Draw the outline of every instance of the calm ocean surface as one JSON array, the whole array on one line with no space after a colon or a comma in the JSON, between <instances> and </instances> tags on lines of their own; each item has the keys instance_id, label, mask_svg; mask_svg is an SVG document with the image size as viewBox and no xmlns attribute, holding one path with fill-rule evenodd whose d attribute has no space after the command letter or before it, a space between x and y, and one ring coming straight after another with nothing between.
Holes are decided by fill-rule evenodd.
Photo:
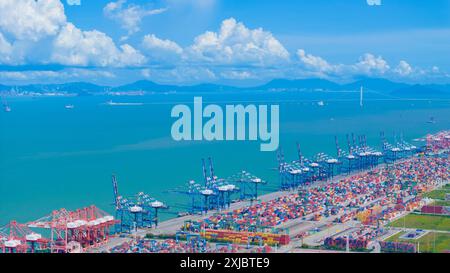
<instances>
[{"instance_id":1,"label":"calm ocean surface","mask_svg":"<svg viewBox=\"0 0 450 273\"><path fill-rule=\"evenodd\" d=\"M110 177L113 172L118 175L120 193L125 196L144 191L170 205L175 210L182 210L183 196L166 192L192 179L201 182L201 158L213 157L216 174L220 177L227 177L241 170L246 170L268 181L272 189L278 186L277 174L273 169L277 165L275 152L259 152L259 142L176 142L171 140L170 131L173 120L169 115L173 105L180 102L192 104L194 94L163 94L141 97L114 97L114 102L143 102L143 106L110 106L102 104L111 98L105 97L44 98L14 98L8 99L13 112L0 111L0 225L12 220L27 221L36 219L62 207L72 209L93 204L112 213L112 190ZM411 140L442 129L450 129L450 100L388 100L368 94L363 109L359 107L359 93L247 93L203 94L203 104L212 103L271 103L280 105L280 142L287 160L295 160L296 150L295 142L300 141L304 154L310 157L321 150L335 156L334 136L338 135L341 146L346 147L345 133L366 134L369 145L380 148L379 132L383 130L390 141L395 133L403 133L405 140ZM67 104L74 104L76 109L68 110L63 107ZM319 107L316 100L324 100L325 106ZM437 123L426 123L432 115ZM165 218L175 216L166 213Z\"/></svg>"}]
</instances>

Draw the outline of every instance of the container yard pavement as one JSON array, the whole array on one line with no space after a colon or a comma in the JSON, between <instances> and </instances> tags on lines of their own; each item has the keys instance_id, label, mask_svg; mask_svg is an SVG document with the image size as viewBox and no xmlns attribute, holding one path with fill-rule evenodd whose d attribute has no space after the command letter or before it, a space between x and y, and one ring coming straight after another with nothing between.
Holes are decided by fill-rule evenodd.
<instances>
[{"instance_id":1,"label":"container yard pavement","mask_svg":"<svg viewBox=\"0 0 450 273\"><path fill-rule=\"evenodd\" d=\"M346 223L340 224L333 223L333 220L345 212L339 213L330 217L323 217L318 221L310 221L313 215L317 213L315 212L303 217L289 220L277 227L282 227L289 228L291 238L302 232L313 230L317 228L322 230L305 238L303 243L312 246L321 244L325 238L334 235L351 230L356 224L351 221ZM211 211L206 214L200 215L192 215L171 219L160 223L157 229L141 229L129 237L137 236L142 237L150 232L154 234L175 234L183 225L186 220L190 220L195 221L204 219L217 213L217 211ZM424 225L423 230L426 226L432 229L442 229L447 230L450 226L449 218L429 222L430 220L424 222L429 224L429 226ZM129 239L116 237L110 240L106 245L96 249L91 250L96 252L108 250L112 247L120 244ZM280 191L261 196L260 201L265 202L294 193L287 191ZM394 226L398 226L403 227L406 222L410 223L422 223L419 216L411 216L407 219L413 219L409 221L404 218L395 221ZM230 209L222 211L225 212L249 206L250 201L241 201L231 205ZM297 251L294 243L278 249L278 252L284 252ZM361 205L363 207L375 202L381 198L378 198ZM310 187L311 188L319 187L328 182L324 182ZM368 195L363 193L355 197L354 199ZM342 178L339 177L334 180L338 181ZM443 187L447 188L448 184ZM357 210L352 208L351 211Z\"/></svg>"},{"instance_id":2,"label":"container yard pavement","mask_svg":"<svg viewBox=\"0 0 450 273\"><path fill-rule=\"evenodd\" d=\"M105 251L126 241L135 236L140 237L144 237L148 233L152 233L156 235L163 234L174 234L178 231L185 221L190 220L200 220L206 217L213 215L217 211L210 211L206 214L188 215L171 219L164 221L159 224L157 229L153 228L143 229L138 229L138 231L126 237L130 238L121 238L116 236L110 239L106 244L99 247L90 249L90 252L100 252ZM260 196L259 200L263 201L267 201L282 196L292 193L293 192L279 191ZM242 201L240 202L232 203L230 207L227 211L242 208L249 205L251 203L248 201Z\"/></svg>"},{"instance_id":3,"label":"container yard pavement","mask_svg":"<svg viewBox=\"0 0 450 273\"><path fill-rule=\"evenodd\" d=\"M322 244L325 238L336 234L349 229L357 225L358 223L354 221L350 221L346 223L334 223L335 219L336 219L343 215L343 212L333 216L328 217L324 217L318 221L306 221L301 219L303 218L294 219L280 225L281 228L288 228L292 237L302 232L309 230L314 230L317 228L321 229L318 232L306 237L303 242L305 244L311 246L317 246ZM363 205L366 206L376 202L380 200L380 198L378 198ZM313 214L309 215L304 218L311 218ZM358 209L354 208L350 211L355 211Z\"/></svg>"},{"instance_id":4,"label":"container yard pavement","mask_svg":"<svg viewBox=\"0 0 450 273\"><path fill-rule=\"evenodd\" d=\"M171 219L164 221L159 224L157 229L143 229L138 231L138 235L142 236L151 231L154 234L174 234L178 231L185 221L190 220L194 221L203 219L213 215L218 211L210 211L206 214L187 215L185 216ZM270 193L263 195L258 198L259 202L265 202L284 196L294 193L293 191L278 191L276 192ZM246 207L250 205L250 201L240 201L235 203L232 203L229 209L222 211L225 212L232 211L236 209L240 209ZM321 182L323 183L318 183L308 187L308 188L312 188L319 187L326 182Z\"/></svg>"},{"instance_id":5,"label":"container yard pavement","mask_svg":"<svg viewBox=\"0 0 450 273\"><path fill-rule=\"evenodd\" d=\"M327 237L347 231L358 224L354 221L350 221L346 223L333 223L334 220L344 213L340 213L330 217L324 217L318 221L306 221L301 218L290 220L280 225L280 227L289 228L291 236L292 237L304 231L313 230L320 227L322 229L318 232L306 237L303 241L303 244L310 246L318 246L322 244L324 239ZM157 229L140 229L135 233L130 235L126 238L114 237L106 244L98 248L91 249L92 252L100 252L105 251L130 240L133 236L143 237L150 232L154 234L175 234L186 220L200 220L217 212L209 212L208 214L198 215L190 215L172 219L162 222ZM268 201L278 197L287 195L293 193L288 191L281 191L268 194L260 197L261 201ZM295 248L295 243L278 249L275 252L299 252L299 250ZM238 202L231 205L230 210L241 208L249 205L248 201L244 202ZM305 216L306 219L310 219L315 213ZM372 200L365 205L379 201L379 199ZM304 250L308 253L313 250ZM317 187L320 185L315 185L311 187Z\"/></svg>"},{"instance_id":6,"label":"container yard pavement","mask_svg":"<svg viewBox=\"0 0 450 273\"><path fill-rule=\"evenodd\" d=\"M101 252L106 251L129 240L134 237L144 237L148 233L152 233L156 235L161 234L175 234L187 220L200 220L213 215L218 212L214 211L210 211L206 214L188 215L167 220L160 223L157 229L154 228L150 229L138 229L137 232L123 238L117 236L113 237L105 244L101 246L89 249L88 252ZM263 195L258 198L261 203L294 193L291 191L278 191L276 192L270 193ZM310 228L311 223L303 222L295 223L299 218L288 222L295 222L291 227L296 231L296 226L299 232ZM250 205L250 201L239 201L231 204L230 208L223 211L230 211L242 208ZM324 185L327 181L319 182L304 188L315 188ZM343 177L341 176L336 176L333 181L337 181ZM302 225L305 225L305 229L301 229ZM364 172L358 172L354 174L359 174ZM283 248L279 250L283 253ZM312 215L308 216L312 218ZM324 222L324 220L319 222Z\"/></svg>"},{"instance_id":7,"label":"container yard pavement","mask_svg":"<svg viewBox=\"0 0 450 273\"><path fill-rule=\"evenodd\" d=\"M348 230L352 228L355 224L353 221L350 221L346 223L341 223L334 225L331 227L318 232L304 238L303 243L304 244L308 246L318 246L323 244L324 239L333 235L337 235L343 233Z\"/></svg>"}]
</instances>

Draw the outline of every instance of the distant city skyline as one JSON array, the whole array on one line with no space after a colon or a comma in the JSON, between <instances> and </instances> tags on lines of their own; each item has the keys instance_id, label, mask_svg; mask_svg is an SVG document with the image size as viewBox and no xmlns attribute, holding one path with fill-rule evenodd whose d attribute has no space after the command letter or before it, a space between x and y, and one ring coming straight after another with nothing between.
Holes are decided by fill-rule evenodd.
<instances>
[{"instance_id":1,"label":"distant city skyline","mask_svg":"<svg viewBox=\"0 0 450 273\"><path fill-rule=\"evenodd\" d=\"M1 0L0 5L0 84L56 83L82 81L100 84L118 85L139 80L151 80L159 83L190 84L209 82L236 85L254 85L278 78L322 78L340 82L349 81L363 77L379 77L401 82L416 83L450 83L450 2L443 0L428 1L410 0L319 0L315 1L223 0L100 0L96 1L78 0Z\"/></svg>"}]
</instances>

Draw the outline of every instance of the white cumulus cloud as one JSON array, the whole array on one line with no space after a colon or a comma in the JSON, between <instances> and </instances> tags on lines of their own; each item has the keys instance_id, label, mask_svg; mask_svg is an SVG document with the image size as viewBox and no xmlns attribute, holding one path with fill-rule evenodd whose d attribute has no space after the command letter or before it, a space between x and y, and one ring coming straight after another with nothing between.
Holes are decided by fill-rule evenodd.
<instances>
[{"instance_id":1,"label":"white cumulus cloud","mask_svg":"<svg viewBox=\"0 0 450 273\"><path fill-rule=\"evenodd\" d=\"M300 60L306 67L317 71L326 72L331 72L334 68L334 67L321 57L312 55L310 54L306 54L305 50L301 49L297 50L297 55Z\"/></svg>"},{"instance_id":2,"label":"white cumulus cloud","mask_svg":"<svg viewBox=\"0 0 450 273\"><path fill-rule=\"evenodd\" d=\"M130 45L128 44L120 45L119 60L118 66L138 66L143 64L147 62L146 58L137 50Z\"/></svg>"},{"instance_id":3,"label":"white cumulus cloud","mask_svg":"<svg viewBox=\"0 0 450 273\"><path fill-rule=\"evenodd\" d=\"M0 65L18 65L29 64L36 65L59 64L66 66L64 73L49 71L31 71L27 72L3 71L0 78L20 81L46 79L73 79L106 78L113 75L108 71L120 70L127 71L124 67L138 67L132 72L146 78L178 83L213 81L224 79L231 80L264 79L288 77L327 77L331 79L349 78L361 75L416 79L431 76L436 78L449 75L436 67L425 69L413 67L404 59L392 68L384 58L367 52L354 63L333 63L320 56L311 54L302 49L297 50L293 59L281 43L268 31L261 28L251 28L232 18L224 20L217 31L207 31L197 36L189 46L183 47L173 41L159 37L154 34L145 35L135 47L130 44L117 43L105 33L95 30L83 30L67 20L62 2L70 4L81 4L81 0L0 0ZM105 15L120 22L129 35L138 31L143 18L152 14L162 13L166 9L154 9L152 4L138 5L129 3L125 0L111 0L104 8ZM200 3L193 0L182 0L185 4L194 6ZM213 6L216 0L200 0L207 6ZM371 0L372 5L379 5L381 1ZM172 2L161 1L172 7ZM96 70L93 74L86 72Z\"/></svg>"},{"instance_id":4,"label":"white cumulus cloud","mask_svg":"<svg viewBox=\"0 0 450 273\"><path fill-rule=\"evenodd\" d=\"M149 35L145 35L142 42L142 47L147 55L151 57L151 61L173 61L180 58L184 50L176 43L170 40L166 39L161 39L152 34Z\"/></svg>"},{"instance_id":5,"label":"white cumulus cloud","mask_svg":"<svg viewBox=\"0 0 450 273\"><path fill-rule=\"evenodd\" d=\"M358 63L354 64L354 66L355 72L370 75L378 75L383 74L388 71L390 67L386 61L380 56L376 56L372 54L368 53L367 53L360 57L360 58Z\"/></svg>"},{"instance_id":6,"label":"white cumulus cloud","mask_svg":"<svg viewBox=\"0 0 450 273\"><path fill-rule=\"evenodd\" d=\"M46 36L57 34L61 26L65 24L66 20L63 4L58 0L0 0L0 29L7 33L13 35L16 39L36 41Z\"/></svg>"},{"instance_id":7,"label":"white cumulus cloud","mask_svg":"<svg viewBox=\"0 0 450 273\"><path fill-rule=\"evenodd\" d=\"M127 31L129 35L133 34L139 31L141 22L144 17L148 16L162 13L166 11L166 8L150 9L139 5L133 4L127 4L127 0L120 0L113 2L109 2L104 8L104 14L109 18L113 19L117 21L121 24L121 27Z\"/></svg>"},{"instance_id":8,"label":"white cumulus cloud","mask_svg":"<svg viewBox=\"0 0 450 273\"><path fill-rule=\"evenodd\" d=\"M298 49L297 54L298 58L303 67L312 72L315 72L317 76L331 76L346 77L355 75L378 76L395 73L404 76L412 72L412 69L406 61L401 61L395 69L391 69L387 61L380 56L376 56L370 53L367 53L359 57L358 62L350 64L344 64L340 63L336 64L332 64L321 57L306 53L303 49Z\"/></svg>"},{"instance_id":9,"label":"white cumulus cloud","mask_svg":"<svg viewBox=\"0 0 450 273\"><path fill-rule=\"evenodd\" d=\"M233 71L225 71L220 74L224 79L242 80L254 78L254 74L248 71L237 71L231 70Z\"/></svg>"},{"instance_id":10,"label":"white cumulus cloud","mask_svg":"<svg viewBox=\"0 0 450 273\"><path fill-rule=\"evenodd\" d=\"M111 38L105 34L96 30L92 31L82 31L69 22L62 30L56 38L54 42L54 47L52 57L52 61L65 65L80 66L86 66L90 65L103 67L108 66L122 66L139 65L145 62L145 57L141 55L138 51L129 45L123 45L118 49Z\"/></svg>"},{"instance_id":11,"label":"white cumulus cloud","mask_svg":"<svg viewBox=\"0 0 450 273\"><path fill-rule=\"evenodd\" d=\"M12 62L12 55L13 47L5 38L1 32L0 33L0 63L6 63L8 64Z\"/></svg>"},{"instance_id":12,"label":"white cumulus cloud","mask_svg":"<svg viewBox=\"0 0 450 273\"><path fill-rule=\"evenodd\" d=\"M188 49L189 57L195 60L203 62L210 62L224 64L235 64L242 63L256 65L274 64L281 61L285 61L289 59L289 53L278 40L274 38L270 32L265 31L261 28L255 29L249 29L242 22L238 22L233 18L223 20L219 32L214 32L208 31L196 37L192 46Z\"/></svg>"},{"instance_id":13,"label":"white cumulus cloud","mask_svg":"<svg viewBox=\"0 0 450 273\"><path fill-rule=\"evenodd\" d=\"M394 70L394 72L400 74L398 75L405 76L410 75L413 71L412 67L406 61L402 60L401 60L398 65Z\"/></svg>"},{"instance_id":14,"label":"white cumulus cloud","mask_svg":"<svg viewBox=\"0 0 450 273\"><path fill-rule=\"evenodd\" d=\"M64 10L64 6L60 0L0 0L0 63L11 65L28 63L39 64L55 63L70 66L98 66L102 67L109 66L138 66L146 62L146 58L137 50L128 44L117 46L109 35L96 30L88 31L81 30L67 20Z\"/></svg>"},{"instance_id":15,"label":"white cumulus cloud","mask_svg":"<svg viewBox=\"0 0 450 273\"><path fill-rule=\"evenodd\" d=\"M381 0L366 0L367 4L370 6L380 6L381 4Z\"/></svg>"},{"instance_id":16,"label":"white cumulus cloud","mask_svg":"<svg viewBox=\"0 0 450 273\"><path fill-rule=\"evenodd\" d=\"M77 6L81 5L81 0L67 0L67 2L66 0L67 4L72 6L73 5L77 5Z\"/></svg>"}]
</instances>

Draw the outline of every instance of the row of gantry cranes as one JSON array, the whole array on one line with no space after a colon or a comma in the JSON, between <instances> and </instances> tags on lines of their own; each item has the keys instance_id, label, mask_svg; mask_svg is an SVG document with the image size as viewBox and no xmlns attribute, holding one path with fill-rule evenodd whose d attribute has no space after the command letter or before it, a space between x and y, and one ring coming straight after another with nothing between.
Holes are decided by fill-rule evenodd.
<instances>
[{"instance_id":1,"label":"row of gantry cranes","mask_svg":"<svg viewBox=\"0 0 450 273\"><path fill-rule=\"evenodd\" d=\"M99 246L107 242L112 234L131 233L141 228L150 228L158 226L159 213L160 209L172 214L167 205L144 192L140 192L135 195L126 197L119 194L117 177L113 173L112 180L115 216L111 215L95 206L88 207L71 211L65 209L55 210L50 214L37 220L22 224L16 221L12 221L6 225L0 228L0 253L31 253L40 252L63 253L83 252L90 248ZM225 179L221 179L214 175L213 161L209 157L209 176L206 169L205 160L202 160L203 173L205 177L205 186L189 181L187 188L180 188L169 191L189 195L190 207L189 213L199 213L214 209L221 209L229 207L232 201L232 194L240 193L240 199L257 199L259 184L267 184L263 180L244 171Z\"/></svg>"},{"instance_id":2,"label":"row of gantry cranes","mask_svg":"<svg viewBox=\"0 0 450 273\"><path fill-rule=\"evenodd\" d=\"M380 151L367 145L367 141L365 135L356 136L352 134L346 137L348 150L341 149L336 136L335 141L337 154L335 158L323 153L317 154L312 160L303 156L297 143L298 159L287 163L280 148L277 154L280 189L285 190L294 189L318 181L325 181L332 178L338 174L349 174L353 172L365 170L373 168L381 163L389 164L414 155L421 152L431 153L435 150L450 149L450 132L443 131L434 135L429 135L419 140L422 144L413 145L405 141L401 135L399 139L394 136L394 145L388 142L384 134L380 132L381 146ZM229 208L232 202L242 200L254 201L258 199L259 190L267 185L266 181L246 171L242 171L227 178L221 178L215 175L215 171L212 158L202 159L202 183L198 183L192 180L185 185L167 192L187 195L186 203L181 207L188 212L181 214L201 214L213 210L219 211ZM118 196L116 176L113 176L113 183L116 208L116 218L120 219L119 232L130 232L133 228L157 226L158 209L168 209L167 206L143 193L138 194L147 202L131 201Z\"/></svg>"},{"instance_id":3,"label":"row of gantry cranes","mask_svg":"<svg viewBox=\"0 0 450 273\"><path fill-rule=\"evenodd\" d=\"M419 146L413 145L405 141L401 135L398 140L394 135L394 144L388 142L383 132L380 133L381 146L381 150L368 146L365 134L356 137L354 134L346 135L347 145L347 150L343 149L339 144L337 136L335 137L336 153L336 158L325 153L318 153L311 159L305 157L302 153L299 145L297 142L297 160L290 162L285 161L283 150L279 149L277 155L281 190L293 189L317 181L327 180L332 178L338 174L349 174L353 172L365 170L373 168L381 163L393 163L401 159L409 157L420 152L424 152L432 143L431 135L426 139L426 143Z\"/></svg>"},{"instance_id":4,"label":"row of gantry cranes","mask_svg":"<svg viewBox=\"0 0 450 273\"><path fill-rule=\"evenodd\" d=\"M77 252L81 252L86 248L98 246L104 243L109 239L112 228L117 222L114 217L103 211L95 206L90 206L84 208L71 211L65 209L55 210L51 214L34 221L23 224L13 221L0 228L0 249L2 253L24 253L47 252L56 253Z\"/></svg>"},{"instance_id":5,"label":"row of gantry cranes","mask_svg":"<svg viewBox=\"0 0 450 273\"><path fill-rule=\"evenodd\" d=\"M45 251L54 253L69 252L82 252L89 248L98 246L107 242L112 234L130 233L140 228L150 228L158 226L159 211L163 210L167 213L175 213L164 203L143 192L129 197L125 197L119 194L117 176L112 174L115 217L95 206L91 206L71 211L65 209L55 210L51 214L34 221L23 224L13 221L0 228L0 251L4 253ZM371 169L381 163L391 163L404 158L409 157L421 152L432 154L438 151L446 151L443 156L447 156L450 148L450 131L443 131L433 135L428 135L421 140L423 145L416 146L408 143L401 137L392 144L387 141L383 133L380 134L381 142L381 152L368 146L365 135L359 136L357 141L355 135L347 136L347 150L343 150L335 137L337 156L332 157L324 153L319 153L311 159L304 157L297 143L298 159L291 162L286 162L281 148L277 153L280 188L284 190L294 189L316 181L325 181L338 174L348 174L355 171ZM202 166L203 184L191 180L185 185L168 192L187 195L187 204L182 208L187 210L186 214L198 214L205 213L211 210L221 210L229 208L232 202L238 200L257 200L259 191L267 182L245 170L226 178L216 177L212 159L206 160L202 159Z\"/></svg>"}]
</instances>

